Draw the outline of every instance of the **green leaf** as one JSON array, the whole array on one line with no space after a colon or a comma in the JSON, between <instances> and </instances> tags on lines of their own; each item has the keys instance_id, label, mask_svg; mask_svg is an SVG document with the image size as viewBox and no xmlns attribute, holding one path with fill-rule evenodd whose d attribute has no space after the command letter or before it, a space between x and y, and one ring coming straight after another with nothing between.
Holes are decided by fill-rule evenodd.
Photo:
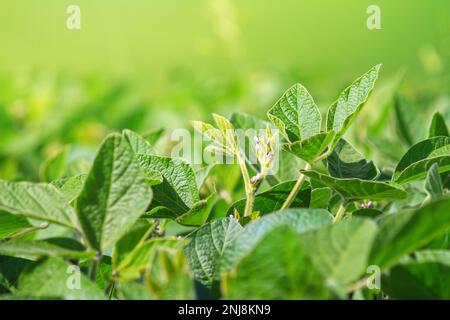
<instances>
[{"instance_id":1,"label":"green leaf","mask_svg":"<svg viewBox=\"0 0 450 320\"><path fill-rule=\"evenodd\" d=\"M68 156L68 146L62 148L54 155L45 160L42 164L40 168L39 174L42 181L50 182L51 181L62 178L67 168Z\"/></svg>"},{"instance_id":2,"label":"green leaf","mask_svg":"<svg viewBox=\"0 0 450 320\"><path fill-rule=\"evenodd\" d=\"M117 269L118 267L130 253L140 245L147 240L147 238L156 224L151 224L145 219L139 219L132 227L129 231L122 236L116 243L113 251L112 258L112 265L114 269Z\"/></svg>"},{"instance_id":3,"label":"green leaf","mask_svg":"<svg viewBox=\"0 0 450 320\"><path fill-rule=\"evenodd\" d=\"M3 255L19 257L25 257L35 259L46 256L57 256L65 258L72 258L77 259L84 258L88 259L95 256L95 251L76 250L65 248L47 241L41 240L36 241L32 240L12 240L0 244L0 255Z\"/></svg>"},{"instance_id":4,"label":"green leaf","mask_svg":"<svg viewBox=\"0 0 450 320\"><path fill-rule=\"evenodd\" d=\"M123 137L130 145L133 151L137 154L154 154L155 152L153 148L148 141L138 134L137 133L127 129L125 129L122 133Z\"/></svg>"},{"instance_id":5,"label":"green leaf","mask_svg":"<svg viewBox=\"0 0 450 320\"><path fill-rule=\"evenodd\" d=\"M206 137L211 140L218 149L222 152L231 155L235 155L237 148L237 138L234 131L234 128L230 121L226 118L217 114L212 114L218 128L216 128L210 124L197 121L193 121L192 124L195 130L196 130Z\"/></svg>"},{"instance_id":6,"label":"green leaf","mask_svg":"<svg viewBox=\"0 0 450 320\"><path fill-rule=\"evenodd\" d=\"M194 171L190 165L185 160L181 159L139 154L138 157L141 166L145 169L147 168L161 173L164 179L161 184L153 186L154 195L154 199L152 203L152 207L162 206L173 212L177 216L184 214L200 201L196 179Z\"/></svg>"},{"instance_id":7,"label":"green leaf","mask_svg":"<svg viewBox=\"0 0 450 320\"><path fill-rule=\"evenodd\" d=\"M262 215L270 213L279 210L291 191L296 182L297 181L287 181L274 186L267 190L256 195L255 197L253 211L258 212ZM311 190L309 183L304 183L291 205L290 208L308 207L310 202ZM245 207L246 199L242 199L232 204L228 210L228 214L232 215L236 209L239 213L243 213Z\"/></svg>"},{"instance_id":8,"label":"green leaf","mask_svg":"<svg viewBox=\"0 0 450 320\"><path fill-rule=\"evenodd\" d=\"M145 211L149 204L152 196L152 192L128 143L119 134L112 134L106 138L99 150L87 178L82 191L77 200L78 216L85 235L91 247L103 251L115 243L135 222Z\"/></svg>"},{"instance_id":9,"label":"green leaf","mask_svg":"<svg viewBox=\"0 0 450 320\"><path fill-rule=\"evenodd\" d=\"M234 270L226 276L225 283L223 287L226 299L295 299L324 299L328 297L325 281L320 272L316 269L309 256L304 250L299 241L299 235L292 227L282 226L276 228L265 234L259 243L242 259Z\"/></svg>"},{"instance_id":10,"label":"green leaf","mask_svg":"<svg viewBox=\"0 0 450 320\"><path fill-rule=\"evenodd\" d=\"M19 277L22 272L28 265L33 264L33 261L21 258L12 257L6 256L0 256L0 300L2 296L3 298L2 294L14 292L16 289L17 281Z\"/></svg>"},{"instance_id":11,"label":"green leaf","mask_svg":"<svg viewBox=\"0 0 450 320\"><path fill-rule=\"evenodd\" d=\"M425 159L417 162L411 165L401 172L396 178L395 183L400 184L404 184L410 182L414 180L426 178L428 172L430 168L434 165L438 166L439 173L444 173L450 171L450 154L445 156L441 156L430 158Z\"/></svg>"},{"instance_id":12,"label":"green leaf","mask_svg":"<svg viewBox=\"0 0 450 320\"><path fill-rule=\"evenodd\" d=\"M189 272L187 260L183 252L180 248L157 247L155 253L150 260L149 267L145 275L145 285L150 294L158 299L163 300L169 299L172 300L190 300L194 299L194 285Z\"/></svg>"},{"instance_id":13,"label":"green leaf","mask_svg":"<svg viewBox=\"0 0 450 320\"><path fill-rule=\"evenodd\" d=\"M201 226L207 221L213 207L215 203L216 197L216 193L214 192L208 196L205 200L201 200L192 207L189 211L185 213L180 216L176 217L176 221L182 225L191 226Z\"/></svg>"},{"instance_id":14,"label":"green leaf","mask_svg":"<svg viewBox=\"0 0 450 320\"><path fill-rule=\"evenodd\" d=\"M362 108L373 88L377 79L381 65L376 65L355 81L341 93L337 100L329 107L327 117L327 131L334 130L336 134L333 145L334 146L345 133L352 123Z\"/></svg>"},{"instance_id":15,"label":"green leaf","mask_svg":"<svg viewBox=\"0 0 450 320\"><path fill-rule=\"evenodd\" d=\"M242 153L246 155L246 161L253 171L258 172L260 171L260 167L259 163L251 163L250 160L257 158L255 152L256 148L255 137L262 132L266 132L267 127L271 128L273 127L271 123L247 114L234 112L231 116L230 121L235 129L241 129L245 131L245 142L244 146L240 146ZM281 181L295 179L298 177L298 171L295 170L297 163L297 158L290 153L282 152L278 152L278 159L277 163L278 167L275 173L267 176L266 181L272 186L279 184ZM276 142L276 149L279 150L278 142ZM237 141L241 144L241 139Z\"/></svg>"},{"instance_id":16,"label":"green leaf","mask_svg":"<svg viewBox=\"0 0 450 320\"><path fill-rule=\"evenodd\" d=\"M369 208L360 208L362 209L358 209L352 212L352 216L356 217L360 217L371 218L373 219L383 214L383 212L377 209Z\"/></svg>"},{"instance_id":17,"label":"green leaf","mask_svg":"<svg viewBox=\"0 0 450 320\"><path fill-rule=\"evenodd\" d=\"M373 200L394 199L401 199L407 197L407 192L395 186L382 182L361 180L356 178L350 178L340 179L325 175L315 171L309 171L301 170L302 173L314 181L321 183L326 186L331 188L337 192L348 201L362 200L367 199Z\"/></svg>"},{"instance_id":18,"label":"green leaf","mask_svg":"<svg viewBox=\"0 0 450 320\"><path fill-rule=\"evenodd\" d=\"M15 233L24 229L32 226L25 217L13 215L5 212L0 211L0 239L3 239L8 237L11 235L15 234Z\"/></svg>"},{"instance_id":19,"label":"green leaf","mask_svg":"<svg viewBox=\"0 0 450 320\"><path fill-rule=\"evenodd\" d=\"M87 175L82 173L81 175L71 176L73 177L59 179L51 182L51 184L58 188L63 195L65 201L69 203L75 200L78 196L83 188L84 183Z\"/></svg>"},{"instance_id":20,"label":"green leaf","mask_svg":"<svg viewBox=\"0 0 450 320\"><path fill-rule=\"evenodd\" d=\"M105 290L108 286L111 280L112 276L112 272L111 257L107 256L102 256L96 267L96 273L95 282L100 289ZM79 263L79 265L82 269L84 268L88 273L88 270L92 270L93 264L93 259L89 260L85 260Z\"/></svg>"},{"instance_id":21,"label":"green leaf","mask_svg":"<svg viewBox=\"0 0 450 320\"><path fill-rule=\"evenodd\" d=\"M119 281L129 281L138 278L144 270L145 271L150 265L151 260L159 248L174 249L181 247L184 242L173 238L154 238L141 242L124 256L122 260L114 263L118 263L117 265L113 265L115 276Z\"/></svg>"},{"instance_id":22,"label":"green leaf","mask_svg":"<svg viewBox=\"0 0 450 320\"><path fill-rule=\"evenodd\" d=\"M91 282L79 271L78 267L69 265L58 258L52 257L47 258L27 267L22 273L18 281L18 293L36 299L56 299L79 300L97 300L105 298L102 291L96 285Z\"/></svg>"},{"instance_id":23,"label":"green leaf","mask_svg":"<svg viewBox=\"0 0 450 320\"><path fill-rule=\"evenodd\" d=\"M412 111L411 107L401 95L395 95L394 100L394 107L396 123L398 132L400 136L403 140L409 146L413 145L415 141L413 133L414 129L410 127L410 122L408 118L416 114L410 111Z\"/></svg>"},{"instance_id":24,"label":"green leaf","mask_svg":"<svg viewBox=\"0 0 450 320\"><path fill-rule=\"evenodd\" d=\"M300 84L296 84L288 89L268 112L267 115L271 121L280 131L286 139L287 141L292 142L306 139L319 133L321 128L321 114L312 97L306 89Z\"/></svg>"},{"instance_id":25,"label":"green leaf","mask_svg":"<svg viewBox=\"0 0 450 320\"><path fill-rule=\"evenodd\" d=\"M287 209L263 216L259 219L247 224L245 228L230 245L229 250L226 250L222 260L223 270L230 270L233 265L255 247L268 232L278 226L292 226L298 233L302 233L320 228L331 223L332 219L332 215L327 210L319 209L298 208L296 209Z\"/></svg>"},{"instance_id":26,"label":"green leaf","mask_svg":"<svg viewBox=\"0 0 450 320\"><path fill-rule=\"evenodd\" d=\"M149 292L146 289L144 285L139 283L133 282L128 282L126 283L120 283L116 284L116 293L120 300L154 300L156 297L151 296Z\"/></svg>"},{"instance_id":27,"label":"green leaf","mask_svg":"<svg viewBox=\"0 0 450 320\"><path fill-rule=\"evenodd\" d=\"M330 131L325 133L319 133L299 141L289 144L284 144L283 149L310 163L314 162L326 149L329 145L333 139L334 135L334 131Z\"/></svg>"},{"instance_id":28,"label":"green leaf","mask_svg":"<svg viewBox=\"0 0 450 320\"><path fill-rule=\"evenodd\" d=\"M327 187L322 187L324 188L316 188L311 191L310 209L311 208L327 208L330 202L330 201L332 194L332 189Z\"/></svg>"},{"instance_id":29,"label":"green leaf","mask_svg":"<svg viewBox=\"0 0 450 320\"><path fill-rule=\"evenodd\" d=\"M370 257L370 263L382 267L388 267L395 263L399 258L420 248L428 243L435 238L445 233L450 227L450 199L446 199L427 204L418 210L388 215L382 220L378 234L374 242Z\"/></svg>"},{"instance_id":30,"label":"green leaf","mask_svg":"<svg viewBox=\"0 0 450 320\"><path fill-rule=\"evenodd\" d=\"M166 130L164 128L160 128L158 129L152 130L148 132L143 135L144 139L149 142L151 146L154 146L164 134Z\"/></svg>"},{"instance_id":31,"label":"green leaf","mask_svg":"<svg viewBox=\"0 0 450 320\"><path fill-rule=\"evenodd\" d=\"M379 171L372 161L366 160L363 155L356 150L352 145L343 139L341 139L336 145L331 154L326 160L327 164L327 169L331 176L338 178L356 178L364 180L373 180L379 175Z\"/></svg>"},{"instance_id":32,"label":"green leaf","mask_svg":"<svg viewBox=\"0 0 450 320\"><path fill-rule=\"evenodd\" d=\"M431 124L430 124L428 137L430 138L440 136L444 136L449 137L450 135L444 119L440 113L436 112L433 116Z\"/></svg>"},{"instance_id":33,"label":"green leaf","mask_svg":"<svg viewBox=\"0 0 450 320\"><path fill-rule=\"evenodd\" d=\"M439 173L439 167L437 163L434 163L430 168L427 174L425 185L425 188L427 192L432 200L438 200L444 196L444 193L440 174Z\"/></svg>"},{"instance_id":34,"label":"green leaf","mask_svg":"<svg viewBox=\"0 0 450 320\"><path fill-rule=\"evenodd\" d=\"M266 121L245 113L237 112L233 112L230 118L230 121L234 128L239 129L250 130L252 129L257 130L261 130L266 128L268 124L270 123Z\"/></svg>"},{"instance_id":35,"label":"green leaf","mask_svg":"<svg viewBox=\"0 0 450 320\"><path fill-rule=\"evenodd\" d=\"M393 178L394 181L405 183L414 179L424 178L429 168L434 163L443 163L444 167L440 165L440 173L450 169L448 167L450 161L446 157L450 156L450 150L441 148L448 146L450 143L450 137L443 137L439 136L437 137L430 138L417 143L408 150L396 166ZM433 157L433 152L435 152L439 150L437 154ZM446 151L443 154L441 151Z\"/></svg>"},{"instance_id":36,"label":"green leaf","mask_svg":"<svg viewBox=\"0 0 450 320\"><path fill-rule=\"evenodd\" d=\"M341 284L347 284L358 279L366 270L371 247L377 231L377 227L375 223L368 219L354 218L345 221L318 229L318 230L305 233L300 236L300 241L306 252L310 253L310 257L316 269L320 271L330 281L336 281Z\"/></svg>"},{"instance_id":37,"label":"green leaf","mask_svg":"<svg viewBox=\"0 0 450 320\"><path fill-rule=\"evenodd\" d=\"M397 299L426 300L450 300L450 256L449 251L431 251L423 254L417 253L415 259L410 259L406 262L402 263L391 268L387 274L383 275L381 284L382 290L388 294L390 298Z\"/></svg>"},{"instance_id":38,"label":"green leaf","mask_svg":"<svg viewBox=\"0 0 450 320\"><path fill-rule=\"evenodd\" d=\"M221 261L225 252L241 230L242 228L238 221L233 218L226 218L214 221L203 226L196 231L189 237L190 241L184 250L194 276L197 280L206 286L211 287L215 281L219 281L222 266Z\"/></svg>"},{"instance_id":39,"label":"green leaf","mask_svg":"<svg viewBox=\"0 0 450 320\"><path fill-rule=\"evenodd\" d=\"M44 183L16 182L12 182L0 180L0 210L13 214L21 215L40 220L52 222L69 227L74 228L77 226L76 215L74 210L68 203L63 195L52 185Z\"/></svg>"}]
</instances>

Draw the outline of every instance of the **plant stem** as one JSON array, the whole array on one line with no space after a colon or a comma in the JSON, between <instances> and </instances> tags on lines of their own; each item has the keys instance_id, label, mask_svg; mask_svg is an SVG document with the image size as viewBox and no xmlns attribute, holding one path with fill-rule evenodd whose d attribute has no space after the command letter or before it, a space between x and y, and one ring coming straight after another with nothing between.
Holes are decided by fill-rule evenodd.
<instances>
[{"instance_id":1,"label":"plant stem","mask_svg":"<svg viewBox=\"0 0 450 320\"><path fill-rule=\"evenodd\" d=\"M114 282L110 282L106 289L105 290L105 294L109 295L108 296L108 300L111 300L112 299L115 287L115 283Z\"/></svg>"},{"instance_id":2,"label":"plant stem","mask_svg":"<svg viewBox=\"0 0 450 320\"><path fill-rule=\"evenodd\" d=\"M339 221L343 216L345 212L346 208L346 203L344 202L342 202L337 211L335 216L333 220L333 223L335 223Z\"/></svg>"},{"instance_id":3,"label":"plant stem","mask_svg":"<svg viewBox=\"0 0 450 320\"><path fill-rule=\"evenodd\" d=\"M93 260L93 263L90 272L90 278L92 281L96 281L96 278L97 268L102 256L102 254L101 253L97 253Z\"/></svg>"},{"instance_id":4,"label":"plant stem","mask_svg":"<svg viewBox=\"0 0 450 320\"><path fill-rule=\"evenodd\" d=\"M349 285L345 288L346 293L351 293L366 286L367 284L368 277L363 277L365 278L360 279L356 282Z\"/></svg>"},{"instance_id":5,"label":"plant stem","mask_svg":"<svg viewBox=\"0 0 450 320\"><path fill-rule=\"evenodd\" d=\"M6 238L1 240L0 242L6 242L23 236L29 233L44 229L48 227L49 225L49 223L45 222L43 223L42 223L38 226L27 228L15 233L10 236Z\"/></svg>"},{"instance_id":6,"label":"plant stem","mask_svg":"<svg viewBox=\"0 0 450 320\"><path fill-rule=\"evenodd\" d=\"M252 214L253 209L254 195L254 191L247 168L245 162L240 153L240 151L236 152L238 162L239 162L240 167L244 182L245 191L246 195L246 203L244 212L244 216L248 216Z\"/></svg>"},{"instance_id":7,"label":"plant stem","mask_svg":"<svg viewBox=\"0 0 450 320\"><path fill-rule=\"evenodd\" d=\"M306 177L302 174L301 173L297 181L286 200L285 201L282 206L281 209L285 209L289 207L297 195ZM311 168L311 166L308 162L303 170L310 170Z\"/></svg>"}]
</instances>

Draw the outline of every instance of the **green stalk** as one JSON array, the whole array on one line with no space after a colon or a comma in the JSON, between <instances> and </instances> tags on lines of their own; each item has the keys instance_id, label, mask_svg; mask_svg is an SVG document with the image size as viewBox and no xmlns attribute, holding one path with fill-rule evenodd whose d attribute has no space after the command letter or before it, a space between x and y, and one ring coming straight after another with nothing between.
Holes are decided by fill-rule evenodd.
<instances>
[{"instance_id":1,"label":"green stalk","mask_svg":"<svg viewBox=\"0 0 450 320\"><path fill-rule=\"evenodd\" d=\"M339 221L343 216L346 210L346 203L344 202L342 202L337 211L335 216L333 220L333 223L335 223Z\"/></svg>"},{"instance_id":2,"label":"green stalk","mask_svg":"<svg viewBox=\"0 0 450 320\"><path fill-rule=\"evenodd\" d=\"M42 223L38 226L26 228L18 232L13 234L10 236L6 238L1 240L0 242L4 242L16 239L25 235L29 233L44 229L46 229L49 225L49 223L47 222L43 222L45 223Z\"/></svg>"},{"instance_id":3,"label":"green stalk","mask_svg":"<svg viewBox=\"0 0 450 320\"><path fill-rule=\"evenodd\" d=\"M283 204L281 208L282 210L287 208L290 206L300 190L306 177L306 176L301 173L296 183L291 191L289 195ZM310 170L311 169L311 165L308 163L307 163L304 169L306 170Z\"/></svg>"},{"instance_id":4,"label":"green stalk","mask_svg":"<svg viewBox=\"0 0 450 320\"><path fill-rule=\"evenodd\" d=\"M102 255L101 253L97 253L93 260L93 263L90 272L90 278L92 281L96 281L96 277L97 269L99 263L102 257Z\"/></svg>"},{"instance_id":5,"label":"green stalk","mask_svg":"<svg viewBox=\"0 0 450 320\"><path fill-rule=\"evenodd\" d=\"M306 177L302 174L301 173L296 183L291 191L289 195L283 204L281 208L281 210L286 209L290 206L300 190L303 183ZM310 163L307 163L304 168L304 170L309 171L315 163L321 161L325 159L331 154L332 150L330 149L317 158Z\"/></svg>"},{"instance_id":6,"label":"green stalk","mask_svg":"<svg viewBox=\"0 0 450 320\"><path fill-rule=\"evenodd\" d=\"M251 183L251 180L246 166L245 161L242 157L239 151L236 153L242 175L243 177L246 196L246 203L244 211L244 216L248 216L252 214L253 210L254 196L254 189Z\"/></svg>"}]
</instances>

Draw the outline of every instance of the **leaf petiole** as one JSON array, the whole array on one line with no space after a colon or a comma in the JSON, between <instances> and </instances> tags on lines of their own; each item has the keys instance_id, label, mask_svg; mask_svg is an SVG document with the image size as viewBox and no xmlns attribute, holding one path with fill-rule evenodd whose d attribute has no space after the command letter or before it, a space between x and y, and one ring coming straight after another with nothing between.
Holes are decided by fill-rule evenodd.
<instances>
[{"instance_id":1,"label":"leaf petiole","mask_svg":"<svg viewBox=\"0 0 450 320\"><path fill-rule=\"evenodd\" d=\"M346 210L346 203L344 202L342 202L337 211L335 217L334 215L333 223L337 223L343 216Z\"/></svg>"},{"instance_id":2,"label":"leaf petiole","mask_svg":"<svg viewBox=\"0 0 450 320\"><path fill-rule=\"evenodd\" d=\"M291 191L289 195L286 199L281 208L281 210L288 208L291 204L301 188L306 177L304 174L300 173L300 175L296 183ZM310 170L312 166L308 163L305 167L305 170Z\"/></svg>"}]
</instances>

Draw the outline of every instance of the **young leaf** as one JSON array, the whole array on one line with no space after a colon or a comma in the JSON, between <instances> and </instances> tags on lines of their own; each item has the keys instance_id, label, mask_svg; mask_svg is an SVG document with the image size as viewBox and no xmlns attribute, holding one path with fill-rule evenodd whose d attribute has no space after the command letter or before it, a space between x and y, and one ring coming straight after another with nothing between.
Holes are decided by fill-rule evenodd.
<instances>
[{"instance_id":1,"label":"young leaf","mask_svg":"<svg viewBox=\"0 0 450 320\"><path fill-rule=\"evenodd\" d=\"M391 266L401 257L418 249L425 245L435 238L445 233L450 227L450 199L446 199L427 204L418 210L388 215L382 221L370 255L370 264L377 265L382 268Z\"/></svg>"},{"instance_id":2,"label":"young leaf","mask_svg":"<svg viewBox=\"0 0 450 320\"><path fill-rule=\"evenodd\" d=\"M296 182L297 181L286 181L256 195L254 203L253 211L258 212L262 215L270 213L279 210L291 191ZM311 189L308 183L304 183L290 207L295 208L302 207L306 208L309 206L311 194ZM227 214L232 215L236 209L240 213L244 212L245 203L245 199L241 199L231 205Z\"/></svg>"},{"instance_id":3,"label":"young leaf","mask_svg":"<svg viewBox=\"0 0 450 320\"><path fill-rule=\"evenodd\" d=\"M343 139L341 139L336 145L331 154L326 160L327 164L327 169L331 176L338 178L356 178L364 180L371 180L377 177L379 173L379 171L372 161L366 160L363 155L356 150L352 145Z\"/></svg>"},{"instance_id":4,"label":"young leaf","mask_svg":"<svg viewBox=\"0 0 450 320\"><path fill-rule=\"evenodd\" d=\"M43 183L19 182L12 182L0 180L0 210L13 214L22 215L36 219L55 223L72 228L76 228L77 224L75 211L68 203L63 195L52 185Z\"/></svg>"},{"instance_id":5,"label":"young leaf","mask_svg":"<svg viewBox=\"0 0 450 320\"><path fill-rule=\"evenodd\" d=\"M184 250L192 271L196 279L206 286L211 287L215 281L219 281L221 271L221 260L225 252L241 230L242 228L238 221L233 218L226 218L217 220L203 226L190 235L190 241Z\"/></svg>"},{"instance_id":6,"label":"young leaf","mask_svg":"<svg viewBox=\"0 0 450 320\"><path fill-rule=\"evenodd\" d=\"M91 282L82 274L77 266L72 266L57 258L47 258L27 267L20 276L18 282L18 294L36 299L56 299L79 300L94 300L105 299L103 293L96 285Z\"/></svg>"},{"instance_id":7,"label":"young leaf","mask_svg":"<svg viewBox=\"0 0 450 320\"><path fill-rule=\"evenodd\" d=\"M347 88L342 92L338 98L329 108L327 116L327 130L329 131L333 129L336 134L333 145L335 145L348 129L367 100L371 92L378 77L379 70L382 65L376 65L363 75L357 79Z\"/></svg>"},{"instance_id":8,"label":"young leaf","mask_svg":"<svg viewBox=\"0 0 450 320\"><path fill-rule=\"evenodd\" d=\"M86 179L83 189L77 200L78 216L85 235L91 247L98 250L103 251L112 245L126 232L145 211L151 201L152 193L129 144L119 134L112 134L104 141L97 154L89 174Z\"/></svg>"},{"instance_id":9,"label":"young leaf","mask_svg":"<svg viewBox=\"0 0 450 320\"><path fill-rule=\"evenodd\" d=\"M312 261L316 268L327 278L331 281L336 281L341 284L347 284L356 280L365 272L372 243L375 237L377 230L376 224L368 219L355 218L345 221L318 229L318 230L305 233L300 236L300 241L305 251L309 253Z\"/></svg>"},{"instance_id":10,"label":"young leaf","mask_svg":"<svg viewBox=\"0 0 450 320\"><path fill-rule=\"evenodd\" d=\"M321 114L312 97L306 89L301 84L296 84L288 89L269 111L267 112L268 117L272 122L280 131L288 142L293 142L305 139L320 133L321 125Z\"/></svg>"},{"instance_id":11,"label":"young leaf","mask_svg":"<svg viewBox=\"0 0 450 320\"><path fill-rule=\"evenodd\" d=\"M429 132L428 137L429 138L440 136L444 136L449 137L450 135L444 119L440 113L436 112L433 116L431 124L429 128Z\"/></svg>"},{"instance_id":12,"label":"young leaf","mask_svg":"<svg viewBox=\"0 0 450 320\"><path fill-rule=\"evenodd\" d=\"M444 193L440 174L439 173L439 167L437 163L434 163L430 168L427 174L425 185L425 188L427 192L432 200L438 200L443 197Z\"/></svg>"},{"instance_id":13,"label":"young leaf","mask_svg":"<svg viewBox=\"0 0 450 320\"><path fill-rule=\"evenodd\" d=\"M325 175L315 171L310 171L300 170L304 175L315 181L333 189L348 201L362 200L367 199L373 200L394 199L401 199L407 197L407 192L395 186L382 182L361 180L356 178L350 178L340 179Z\"/></svg>"},{"instance_id":14,"label":"young leaf","mask_svg":"<svg viewBox=\"0 0 450 320\"><path fill-rule=\"evenodd\" d=\"M226 299L324 299L328 297L325 280L299 242L299 235L293 228L286 226L280 226L267 233L241 261L231 273L227 274L222 288Z\"/></svg>"},{"instance_id":15,"label":"young leaf","mask_svg":"<svg viewBox=\"0 0 450 320\"><path fill-rule=\"evenodd\" d=\"M326 149L334 138L334 131L328 131L330 132L319 133L299 141L294 142L290 144L284 144L283 149L306 161L307 162L311 163L319 157Z\"/></svg>"}]
</instances>

